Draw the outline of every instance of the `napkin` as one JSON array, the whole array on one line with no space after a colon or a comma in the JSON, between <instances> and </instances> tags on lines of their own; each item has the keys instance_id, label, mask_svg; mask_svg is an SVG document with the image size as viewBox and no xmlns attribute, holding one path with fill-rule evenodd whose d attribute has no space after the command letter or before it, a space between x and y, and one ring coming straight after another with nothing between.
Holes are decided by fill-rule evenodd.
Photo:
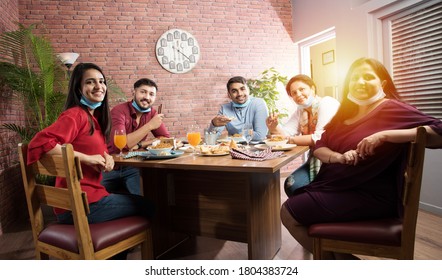
<instances>
[{"instance_id":1,"label":"napkin","mask_svg":"<svg viewBox=\"0 0 442 280\"><path fill-rule=\"evenodd\" d=\"M233 159L253 160L254 161L264 161L264 160L276 158L284 156L284 152L282 151L272 152L271 148L259 151L249 151L240 149L236 149L234 148L230 150L230 153Z\"/></svg>"}]
</instances>

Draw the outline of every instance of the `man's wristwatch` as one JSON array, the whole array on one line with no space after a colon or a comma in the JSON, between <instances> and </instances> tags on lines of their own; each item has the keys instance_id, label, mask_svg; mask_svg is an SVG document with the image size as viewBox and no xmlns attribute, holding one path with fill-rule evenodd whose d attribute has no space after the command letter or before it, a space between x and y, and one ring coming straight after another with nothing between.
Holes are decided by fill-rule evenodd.
<instances>
[{"instance_id":1,"label":"man's wristwatch","mask_svg":"<svg viewBox=\"0 0 442 280\"><path fill-rule=\"evenodd\" d=\"M137 147L139 147L136 149L140 149L144 146L142 146L142 142L141 141L137 143Z\"/></svg>"}]
</instances>

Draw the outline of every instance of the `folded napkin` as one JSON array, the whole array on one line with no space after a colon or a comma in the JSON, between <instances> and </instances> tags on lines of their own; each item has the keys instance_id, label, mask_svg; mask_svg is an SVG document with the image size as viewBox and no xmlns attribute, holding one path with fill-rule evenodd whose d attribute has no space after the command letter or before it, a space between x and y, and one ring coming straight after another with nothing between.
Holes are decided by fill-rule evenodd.
<instances>
[{"instance_id":1,"label":"folded napkin","mask_svg":"<svg viewBox=\"0 0 442 280\"><path fill-rule=\"evenodd\" d=\"M234 148L230 150L230 153L233 159L253 160L254 161L264 161L264 160L276 158L284 156L284 152L282 151L272 152L271 148L265 149L267 150L255 151L251 151Z\"/></svg>"}]
</instances>

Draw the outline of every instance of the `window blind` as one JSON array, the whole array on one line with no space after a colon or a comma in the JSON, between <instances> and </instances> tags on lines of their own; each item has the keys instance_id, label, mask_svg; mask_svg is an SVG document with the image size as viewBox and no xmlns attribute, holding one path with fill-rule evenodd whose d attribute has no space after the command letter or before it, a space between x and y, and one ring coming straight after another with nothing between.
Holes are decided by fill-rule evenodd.
<instances>
[{"instance_id":1,"label":"window blind","mask_svg":"<svg viewBox=\"0 0 442 280\"><path fill-rule=\"evenodd\" d=\"M442 120L442 2L437 4L427 7L391 21L392 64L394 80L401 98L406 102L415 106L424 113L431 115Z\"/></svg>"}]
</instances>

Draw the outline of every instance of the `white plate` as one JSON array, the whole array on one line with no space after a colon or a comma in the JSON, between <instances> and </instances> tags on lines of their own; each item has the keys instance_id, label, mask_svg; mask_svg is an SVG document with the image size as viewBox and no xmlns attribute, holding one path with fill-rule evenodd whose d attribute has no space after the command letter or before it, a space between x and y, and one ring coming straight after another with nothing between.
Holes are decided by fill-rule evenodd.
<instances>
[{"instance_id":1,"label":"white plate","mask_svg":"<svg viewBox=\"0 0 442 280\"><path fill-rule=\"evenodd\" d=\"M285 145L277 146L272 147L272 151L287 151L292 149L298 145L295 144L283 144ZM264 150L269 148L270 147L265 144L257 144L259 145L255 145L254 147L261 150Z\"/></svg>"}]
</instances>

